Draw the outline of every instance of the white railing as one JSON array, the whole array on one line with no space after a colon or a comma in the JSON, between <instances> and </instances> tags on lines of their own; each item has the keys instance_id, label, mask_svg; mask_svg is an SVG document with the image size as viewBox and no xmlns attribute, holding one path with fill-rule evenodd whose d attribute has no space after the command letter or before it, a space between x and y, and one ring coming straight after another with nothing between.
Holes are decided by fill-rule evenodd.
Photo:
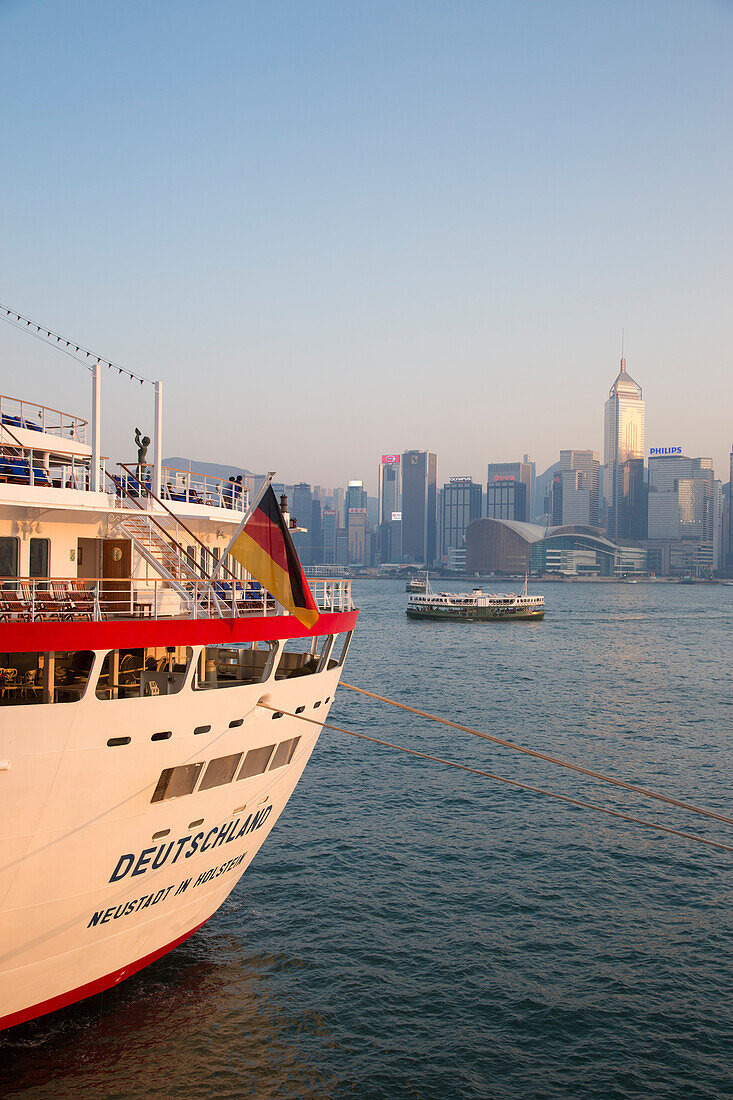
<instances>
[{"instance_id":1,"label":"white railing","mask_svg":"<svg viewBox=\"0 0 733 1100\"><path fill-rule=\"evenodd\" d=\"M228 582L183 579L103 578L0 578L0 622L54 622L189 618L196 619L266 617L291 614L255 581L243 580ZM311 589L317 605L322 612L352 611L351 580L335 579L314 582Z\"/></svg>"},{"instance_id":2,"label":"white railing","mask_svg":"<svg viewBox=\"0 0 733 1100\"><path fill-rule=\"evenodd\" d=\"M249 505L249 489L244 486L242 482L232 479L225 479L167 466L162 466L162 486L161 495L164 500L204 504L210 507L223 507L245 512Z\"/></svg>"},{"instance_id":3,"label":"white railing","mask_svg":"<svg viewBox=\"0 0 733 1100\"><path fill-rule=\"evenodd\" d=\"M7 424L10 429L17 428L48 433L86 443L87 420L63 411L21 399L0 395L0 423Z\"/></svg>"},{"instance_id":4,"label":"white railing","mask_svg":"<svg viewBox=\"0 0 733 1100\"><path fill-rule=\"evenodd\" d=\"M88 490L90 485L90 463L88 459L76 459L73 455L67 461L49 460L46 453L27 446L18 446L6 441L0 444L0 482L51 488L69 488L83 490ZM103 480L105 476L105 459L100 462Z\"/></svg>"}]
</instances>

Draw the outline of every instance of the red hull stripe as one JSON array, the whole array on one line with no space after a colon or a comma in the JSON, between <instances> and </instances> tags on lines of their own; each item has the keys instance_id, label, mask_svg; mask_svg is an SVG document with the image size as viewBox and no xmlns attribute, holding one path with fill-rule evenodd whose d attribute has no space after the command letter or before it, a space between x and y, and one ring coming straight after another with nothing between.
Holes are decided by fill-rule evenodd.
<instances>
[{"instance_id":1,"label":"red hull stripe","mask_svg":"<svg viewBox=\"0 0 733 1100\"><path fill-rule=\"evenodd\" d=\"M0 622L0 652L17 652L81 650L104 650L182 645L233 645L252 641L306 637L315 634L329 634L352 630L356 625L358 611L319 614L317 629L308 629L292 616L282 616L223 619L110 620L98 622Z\"/></svg>"},{"instance_id":2,"label":"red hull stripe","mask_svg":"<svg viewBox=\"0 0 733 1100\"><path fill-rule=\"evenodd\" d=\"M101 992L113 986L154 962L192 936L206 922L200 924L165 946L130 964L105 976L38 1004L0 1018L0 1031L21 1024L38 1017L60 1009Z\"/></svg>"}]
</instances>

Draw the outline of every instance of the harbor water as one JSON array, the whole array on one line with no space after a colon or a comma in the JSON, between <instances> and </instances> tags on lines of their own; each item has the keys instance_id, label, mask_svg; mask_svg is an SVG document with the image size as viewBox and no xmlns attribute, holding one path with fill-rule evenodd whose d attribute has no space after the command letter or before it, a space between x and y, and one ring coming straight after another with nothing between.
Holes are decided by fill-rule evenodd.
<instances>
[{"instance_id":1,"label":"harbor water","mask_svg":"<svg viewBox=\"0 0 733 1100\"><path fill-rule=\"evenodd\" d=\"M341 1098L549 1098L723 1097L733 1095L733 977L732 855L324 730L311 763L275 831L222 910L184 946L111 992L0 1036L0 1095L39 1098ZM404 582L363 581L353 585L361 613L344 680L426 710L721 812L731 813L733 587L656 584L529 584L547 600L543 622L470 624L408 622ZM361 732L733 844L733 829L594 782L341 689L330 721Z\"/></svg>"}]
</instances>

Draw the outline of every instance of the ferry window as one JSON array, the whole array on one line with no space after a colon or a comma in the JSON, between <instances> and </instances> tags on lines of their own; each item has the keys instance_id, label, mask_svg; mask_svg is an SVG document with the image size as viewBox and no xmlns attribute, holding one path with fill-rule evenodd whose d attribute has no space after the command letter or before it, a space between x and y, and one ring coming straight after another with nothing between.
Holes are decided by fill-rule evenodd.
<instances>
[{"instance_id":1,"label":"ferry window","mask_svg":"<svg viewBox=\"0 0 733 1100\"><path fill-rule=\"evenodd\" d=\"M196 690L205 690L261 683L270 677L277 652L277 641L257 641L240 646L212 646L203 648L197 668L195 686Z\"/></svg>"},{"instance_id":2,"label":"ferry window","mask_svg":"<svg viewBox=\"0 0 733 1100\"><path fill-rule=\"evenodd\" d=\"M0 653L0 705L28 705L44 703L62 703L77 702L84 695L93 661L93 654L89 651L56 651L51 653L35 652L11 653Z\"/></svg>"},{"instance_id":3,"label":"ferry window","mask_svg":"<svg viewBox=\"0 0 733 1100\"><path fill-rule=\"evenodd\" d=\"M150 802L157 802L190 794L194 789L199 775L204 765L202 762L165 769L162 771Z\"/></svg>"},{"instance_id":4,"label":"ferry window","mask_svg":"<svg viewBox=\"0 0 733 1100\"><path fill-rule=\"evenodd\" d=\"M237 779L240 780L260 774L265 771L274 751L275 745L267 745L262 747L250 750L246 755Z\"/></svg>"},{"instance_id":5,"label":"ferry window","mask_svg":"<svg viewBox=\"0 0 733 1100\"><path fill-rule=\"evenodd\" d=\"M190 545L186 547L186 556L189 563L194 567L196 563L194 546Z\"/></svg>"},{"instance_id":6,"label":"ferry window","mask_svg":"<svg viewBox=\"0 0 733 1100\"><path fill-rule=\"evenodd\" d=\"M271 771L290 763L301 737L297 737L281 742L277 747L270 769Z\"/></svg>"},{"instance_id":7,"label":"ferry window","mask_svg":"<svg viewBox=\"0 0 733 1100\"><path fill-rule=\"evenodd\" d=\"M349 632L341 632L335 636L328 664L329 669L340 666L344 663L347 654L353 631Z\"/></svg>"},{"instance_id":8,"label":"ferry window","mask_svg":"<svg viewBox=\"0 0 733 1100\"><path fill-rule=\"evenodd\" d=\"M276 680L280 680L295 677L311 674L322 670L327 656L330 643L330 636L317 636L313 637L287 639L283 647L275 676Z\"/></svg>"},{"instance_id":9,"label":"ferry window","mask_svg":"<svg viewBox=\"0 0 733 1100\"><path fill-rule=\"evenodd\" d=\"M181 690L185 682L193 651L191 647L180 646L176 647L155 647L120 649L108 653L104 659L96 688L96 697L103 700L146 697L176 694Z\"/></svg>"},{"instance_id":10,"label":"ferry window","mask_svg":"<svg viewBox=\"0 0 733 1100\"><path fill-rule=\"evenodd\" d=\"M206 547L202 545L200 548L200 569L204 577L208 576L209 572L207 565L207 551Z\"/></svg>"},{"instance_id":11,"label":"ferry window","mask_svg":"<svg viewBox=\"0 0 733 1100\"><path fill-rule=\"evenodd\" d=\"M33 578L47 578L49 575L49 556L50 540L43 538L30 538L30 551L29 576Z\"/></svg>"},{"instance_id":12,"label":"ferry window","mask_svg":"<svg viewBox=\"0 0 733 1100\"><path fill-rule=\"evenodd\" d=\"M242 753L215 759L209 762L199 788L200 791L231 782L234 778L235 773L242 757Z\"/></svg>"},{"instance_id":13,"label":"ferry window","mask_svg":"<svg viewBox=\"0 0 733 1100\"><path fill-rule=\"evenodd\" d=\"M17 537L0 537L0 577L7 578L18 576L19 541Z\"/></svg>"}]
</instances>

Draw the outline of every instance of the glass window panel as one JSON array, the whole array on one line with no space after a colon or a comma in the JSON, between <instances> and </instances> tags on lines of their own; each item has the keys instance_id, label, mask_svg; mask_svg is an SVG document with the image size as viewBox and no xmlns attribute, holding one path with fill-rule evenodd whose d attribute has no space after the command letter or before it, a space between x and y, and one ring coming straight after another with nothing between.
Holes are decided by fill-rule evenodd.
<instances>
[{"instance_id":1,"label":"glass window panel","mask_svg":"<svg viewBox=\"0 0 733 1100\"><path fill-rule=\"evenodd\" d=\"M278 746L269 770L273 770L287 764L291 761L300 738L301 737L297 737L281 742Z\"/></svg>"},{"instance_id":2,"label":"glass window panel","mask_svg":"<svg viewBox=\"0 0 733 1100\"><path fill-rule=\"evenodd\" d=\"M2 537L0 540L0 577L18 577L18 553L19 541L17 537Z\"/></svg>"},{"instance_id":3,"label":"glass window panel","mask_svg":"<svg viewBox=\"0 0 733 1100\"><path fill-rule=\"evenodd\" d=\"M282 648L275 677L279 680L313 674L319 670L329 639L329 635L287 639Z\"/></svg>"},{"instance_id":4,"label":"glass window panel","mask_svg":"<svg viewBox=\"0 0 733 1100\"><path fill-rule=\"evenodd\" d=\"M104 660L96 688L96 697L106 700L112 699L148 697L176 694L181 690L185 682L193 651L191 647L151 647L119 650L108 653Z\"/></svg>"},{"instance_id":5,"label":"glass window panel","mask_svg":"<svg viewBox=\"0 0 733 1100\"><path fill-rule=\"evenodd\" d=\"M49 576L49 554L50 540L43 538L30 538L30 553L29 576L35 578L45 578Z\"/></svg>"},{"instance_id":6,"label":"glass window panel","mask_svg":"<svg viewBox=\"0 0 733 1100\"><path fill-rule=\"evenodd\" d=\"M204 648L196 672L195 688L199 690L231 687L264 682L270 676L277 649L277 641L257 641L246 645L236 646L212 646Z\"/></svg>"},{"instance_id":7,"label":"glass window panel","mask_svg":"<svg viewBox=\"0 0 733 1100\"><path fill-rule=\"evenodd\" d=\"M163 770L150 802L156 802L190 794L194 789L199 775L204 765L203 761Z\"/></svg>"},{"instance_id":8,"label":"glass window panel","mask_svg":"<svg viewBox=\"0 0 733 1100\"><path fill-rule=\"evenodd\" d=\"M198 790L202 791L217 786L229 783L233 780L237 767L242 757L241 753L212 760L208 765Z\"/></svg>"},{"instance_id":9,"label":"glass window panel","mask_svg":"<svg viewBox=\"0 0 733 1100\"><path fill-rule=\"evenodd\" d=\"M269 745L250 750L246 755L241 769L237 778L240 780L263 773L266 769L275 747L274 745Z\"/></svg>"},{"instance_id":10,"label":"glass window panel","mask_svg":"<svg viewBox=\"0 0 733 1100\"><path fill-rule=\"evenodd\" d=\"M93 653L89 651L57 651L50 654L40 652L0 653L0 706L76 702L84 695L93 661ZM47 661L49 661L48 674L44 676Z\"/></svg>"}]
</instances>

